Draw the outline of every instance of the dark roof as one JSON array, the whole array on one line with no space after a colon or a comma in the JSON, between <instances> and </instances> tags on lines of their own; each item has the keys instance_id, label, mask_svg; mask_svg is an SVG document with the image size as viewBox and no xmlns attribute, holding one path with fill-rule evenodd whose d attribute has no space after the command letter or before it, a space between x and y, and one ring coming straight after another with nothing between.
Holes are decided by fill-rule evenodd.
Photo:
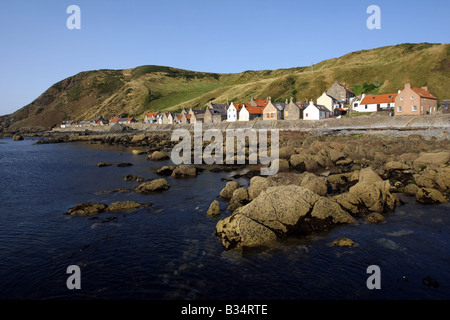
<instances>
[{"instance_id":1,"label":"dark roof","mask_svg":"<svg viewBox=\"0 0 450 320\"><path fill-rule=\"evenodd\" d=\"M271 103L275 106L278 110L283 111L286 105L286 103L276 102Z\"/></svg>"},{"instance_id":2,"label":"dark roof","mask_svg":"<svg viewBox=\"0 0 450 320\"><path fill-rule=\"evenodd\" d=\"M226 109L224 110L228 109L229 105L227 104L217 104L211 103L211 105L213 108L214 109Z\"/></svg>"},{"instance_id":3,"label":"dark roof","mask_svg":"<svg viewBox=\"0 0 450 320\"><path fill-rule=\"evenodd\" d=\"M330 112L330 110L324 106L322 105L314 105L321 111L326 112Z\"/></svg>"}]
</instances>

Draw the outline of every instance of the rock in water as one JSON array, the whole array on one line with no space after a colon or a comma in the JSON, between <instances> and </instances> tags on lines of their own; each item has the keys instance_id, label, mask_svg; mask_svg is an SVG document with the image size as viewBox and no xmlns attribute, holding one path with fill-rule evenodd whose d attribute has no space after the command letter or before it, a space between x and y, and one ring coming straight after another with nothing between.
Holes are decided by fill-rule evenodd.
<instances>
[{"instance_id":1,"label":"rock in water","mask_svg":"<svg viewBox=\"0 0 450 320\"><path fill-rule=\"evenodd\" d=\"M77 205L69 210L68 213L69 214L73 216L85 216L97 214L102 212L106 210L108 205L101 203L87 202L89 203L84 203Z\"/></svg>"},{"instance_id":2,"label":"rock in water","mask_svg":"<svg viewBox=\"0 0 450 320\"><path fill-rule=\"evenodd\" d=\"M216 200L214 200L211 204L207 212L208 215L211 216L215 216L220 214L220 209L219 202Z\"/></svg>"},{"instance_id":3,"label":"rock in water","mask_svg":"<svg viewBox=\"0 0 450 320\"><path fill-rule=\"evenodd\" d=\"M229 181L228 183L227 181L225 188L221 190L220 195L220 197L228 200L231 199L232 196L234 191L240 187L239 183L238 183L234 181Z\"/></svg>"},{"instance_id":4,"label":"rock in water","mask_svg":"<svg viewBox=\"0 0 450 320\"><path fill-rule=\"evenodd\" d=\"M147 182L142 184L135 188L135 191L141 193L147 193L159 191L164 191L170 188L170 186L167 180L162 178L161 179L157 179L150 182Z\"/></svg>"},{"instance_id":5,"label":"rock in water","mask_svg":"<svg viewBox=\"0 0 450 320\"><path fill-rule=\"evenodd\" d=\"M169 156L168 156L164 153L160 151L154 151L150 156L149 154L148 159L154 161L160 161L169 159Z\"/></svg>"},{"instance_id":6,"label":"rock in water","mask_svg":"<svg viewBox=\"0 0 450 320\"><path fill-rule=\"evenodd\" d=\"M424 204L436 204L443 203L447 202L447 200L443 194L439 191L435 189L427 188L419 188L416 194L416 198L417 202Z\"/></svg>"},{"instance_id":7,"label":"rock in water","mask_svg":"<svg viewBox=\"0 0 450 320\"><path fill-rule=\"evenodd\" d=\"M195 177L197 174L197 170L195 166L193 165L180 165L180 166L176 168L173 170L171 175L172 177L181 178Z\"/></svg>"},{"instance_id":8,"label":"rock in water","mask_svg":"<svg viewBox=\"0 0 450 320\"><path fill-rule=\"evenodd\" d=\"M350 247L358 245L351 239L346 237L342 237L334 240L331 244L333 246Z\"/></svg>"},{"instance_id":9,"label":"rock in water","mask_svg":"<svg viewBox=\"0 0 450 320\"><path fill-rule=\"evenodd\" d=\"M24 140L24 137L22 135L18 134L14 134L13 139L13 141L19 141Z\"/></svg>"},{"instance_id":10,"label":"rock in water","mask_svg":"<svg viewBox=\"0 0 450 320\"><path fill-rule=\"evenodd\" d=\"M153 205L150 203L146 204L142 204L132 201L118 201L113 203L108 206L108 211L112 211L110 212L117 211L123 211L135 209L136 209L140 207Z\"/></svg>"}]
</instances>

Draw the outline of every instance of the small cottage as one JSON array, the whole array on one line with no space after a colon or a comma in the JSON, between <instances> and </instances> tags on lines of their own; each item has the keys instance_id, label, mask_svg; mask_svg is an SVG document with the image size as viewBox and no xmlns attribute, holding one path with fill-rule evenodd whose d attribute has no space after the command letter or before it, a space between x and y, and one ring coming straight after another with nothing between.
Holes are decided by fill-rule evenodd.
<instances>
[{"instance_id":1,"label":"small cottage","mask_svg":"<svg viewBox=\"0 0 450 320\"><path fill-rule=\"evenodd\" d=\"M233 102L232 101L227 110L227 122L233 122L237 121L237 110Z\"/></svg>"},{"instance_id":2,"label":"small cottage","mask_svg":"<svg viewBox=\"0 0 450 320\"><path fill-rule=\"evenodd\" d=\"M331 116L331 112L324 106L318 105L314 105L312 101L310 101L310 103L304 110L303 115L303 119L306 120L318 120L328 118Z\"/></svg>"}]
</instances>

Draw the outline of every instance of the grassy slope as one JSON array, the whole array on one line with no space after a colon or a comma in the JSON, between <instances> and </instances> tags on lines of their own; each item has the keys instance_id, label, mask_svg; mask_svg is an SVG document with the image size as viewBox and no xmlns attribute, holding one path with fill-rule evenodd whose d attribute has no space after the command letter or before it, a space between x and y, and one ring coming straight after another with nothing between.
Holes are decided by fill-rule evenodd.
<instances>
[{"instance_id":1,"label":"grassy slope","mask_svg":"<svg viewBox=\"0 0 450 320\"><path fill-rule=\"evenodd\" d=\"M147 111L170 110L178 110L183 107L190 108L204 107L208 101L223 103L227 101L248 101L252 96L263 98L271 96L273 100L282 101L292 96L297 100L314 100L327 90L336 79L361 92L364 83L379 83L380 86L367 93L392 93L402 88L405 82L411 82L414 87L429 86L431 92L441 100L450 99L450 44L404 44L354 52L338 58L326 60L311 67L302 67L289 69L250 71L234 74L223 74L196 72L160 66L143 66L126 70L99 70L79 73L54 85L29 105L8 116L14 123L13 127L40 126L50 127L58 124L64 119L83 120L92 118L97 115L102 115L106 118L117 115L134 115L141 119Z\"/></svg>"}]
</instances>

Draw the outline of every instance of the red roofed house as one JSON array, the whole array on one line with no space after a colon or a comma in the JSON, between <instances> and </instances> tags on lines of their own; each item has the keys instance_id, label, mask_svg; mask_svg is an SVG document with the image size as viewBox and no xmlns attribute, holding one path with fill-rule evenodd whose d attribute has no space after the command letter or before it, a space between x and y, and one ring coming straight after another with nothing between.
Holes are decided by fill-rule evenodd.
<instances>
[{"instance_id":1,"label":"red roofed house","mask_svg":"<svg viewBox=\"0 0 450 320\"><path fill-rule=\"evenodd\" d=\"M158 112L149 112L151 113L147 113L144 119L144 122L147 123L156 123L157 119Z\"/></svg>"},{"instance_id":2,"label":"red roofed house","mask_svg":"<svg viewBox=\"0 0 450 320\"><path fill-rule=\"evenodd\" d=\"M250 104L251 106L256 107L263 107L267 106L267 105L269 101L267 100L259 99L255 99L252 97L251 96Z\"/></svg>"},{"instance_id":3,"label":"red roofed house","mask_svg":"<svg viewBox=\"0 0 450 320\"><path fill-rule=\"evenodd\" d=\"M372 95L365 96L364 93L361 100L357 105L355 104L352 111L363 112L374 112L382 110L387 110L394 109L395 105L395 99L398 94L396 93L394 94Z\"/></svg>"},{"instance_id":4,"label":"red roofed house","mask_svg":"<svg viewBox=\"0 0 450 320\"><path fill-rule=\"evenodd\" d=\"M428 91L428 87L416 88L412 87L410 83L406 83L404 89L400 91L395 99L395 115L421 115L432 114L437 112L438 106L438 99Z\"/></svg>"},{"instance_id":5,"label":"red roofed house","mask_svg":"<svg viewBox=\"0 0 450 320\"><path fill-rule=\"evenodd\" d=\"M110 126L111 125L118 123L120 119L120 117L112 117L109 122Z\"/></svg>"}]
</instances>

